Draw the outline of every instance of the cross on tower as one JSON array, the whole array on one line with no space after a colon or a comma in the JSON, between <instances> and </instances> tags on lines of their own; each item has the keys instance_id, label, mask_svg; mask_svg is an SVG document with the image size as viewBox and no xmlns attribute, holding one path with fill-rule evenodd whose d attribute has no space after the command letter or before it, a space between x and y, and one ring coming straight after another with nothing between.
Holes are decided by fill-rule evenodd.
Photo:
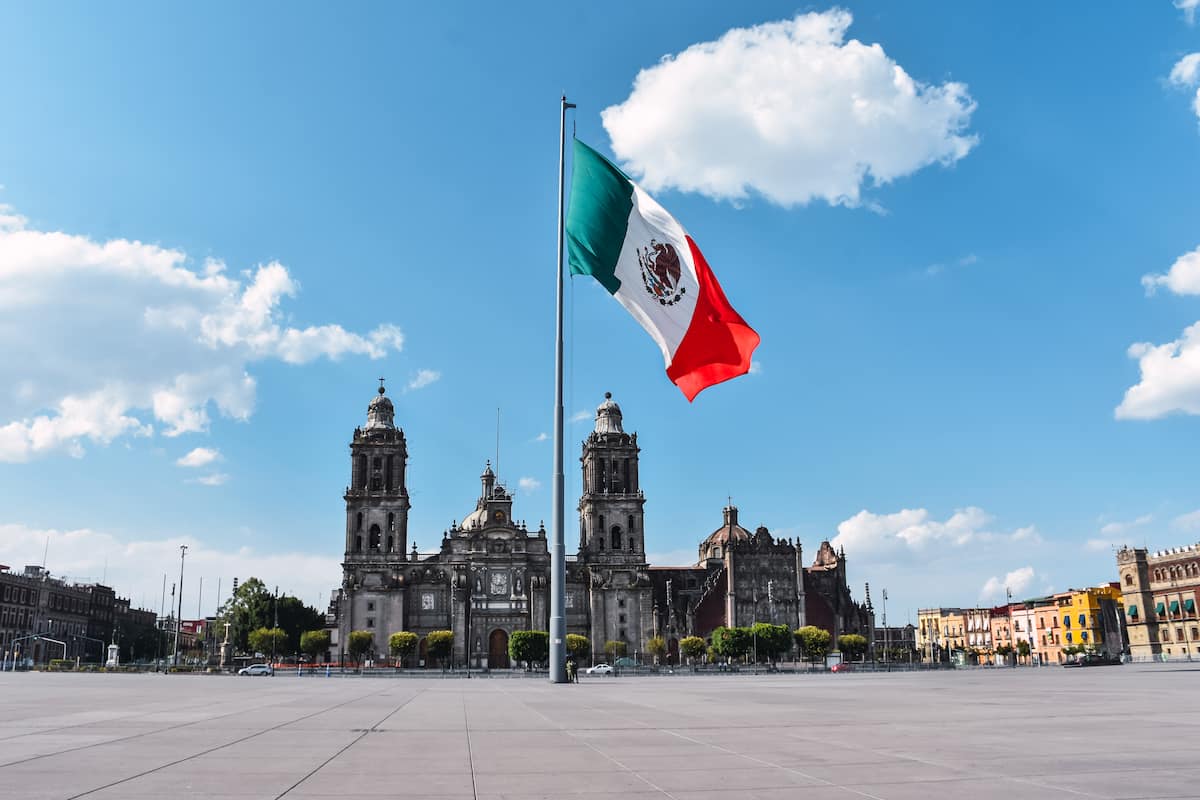
<instances>
[{"instance_id":1,"label":"cross on tower","mask_svg":"<svg viewBox=\"0 0 1200 800\"><path fill-rule=\"evenodd\" d=\"M379 390L380 394L384 393L385 389L384 384L385 378L383 377L378 378L380 385Z\"/></svg>"}]
</instances>

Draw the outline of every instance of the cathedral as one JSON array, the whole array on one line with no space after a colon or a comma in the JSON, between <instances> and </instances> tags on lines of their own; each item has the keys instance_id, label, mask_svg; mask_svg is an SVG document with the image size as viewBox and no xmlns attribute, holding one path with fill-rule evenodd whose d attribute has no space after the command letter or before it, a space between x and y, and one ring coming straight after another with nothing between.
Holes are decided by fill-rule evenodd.
<instances>
[{"instance_id":1,"label":"cathedral","mask_svg":"<svg viewBox=\"0 0 1200 800\"><path fill-rule=\"evenodd\" d=\"M796 628L813 623L837 636L859 632L873 642L874 617L868 594L864 604L853 600L847 584L845 555L823 541L812 564L805 567L800 542L772 536L764 526L751 532L739 524L737 507L724 507L722 524L699 543L696 563L688 566L651 566L646 559L645 497L640 483L638 434L626 432L620 408L608 393L596 411L594 427L582 444L578 552L566 559L566 630L589 637L595 662L603 661L606 641L623 641L631 655L643 650L648 639L660 635L668 645L667 662L678 663L680 638L693 635L705 637L719 626L747 626L758 620ZM535 531L513 516L513 499L487 464L482 472L475 510L443 532L438 553L408 551L407 445L404 433L395 423L395 410L382 385L368 407L366 425L355 429L351 443L351 481L345 492L346 522L342 586L334 593L330 611L336 621L331 657L341 660L350 631L370 631L377 656L385 656L390 634L407 630L420 635L419 664L426 665L425 635L434 630L454 631L453 664L479 668L508 668L508 639L515 630L548 630L550 558L546 529L540 524Z\"/></svg>"}]
</instances>

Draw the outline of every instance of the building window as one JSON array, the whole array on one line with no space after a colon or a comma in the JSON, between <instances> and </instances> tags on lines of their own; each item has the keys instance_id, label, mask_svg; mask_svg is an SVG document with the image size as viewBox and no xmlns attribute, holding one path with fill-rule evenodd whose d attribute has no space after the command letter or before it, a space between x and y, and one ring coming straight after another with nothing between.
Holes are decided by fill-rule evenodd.
<instances>
[{"instance_id":1,"label":"building window","mask_svg":"<svg viewBox=\"0 0 1200 800\"><path fill-rule=\"evenodd\" d=\"M389 513L387 518L388 526L388 531L395 531L395 513Z\"/></svg>"},{"instance_id":2,"label":"building window","mask_svg":"<svg viewBox=\"0 0 1200 800\"><path fill-rule=\"evenodd\" d=\"M1176 629L1176 640L1181 642L1185 641L1184 633L1184 629L1181 627Z\"/></svg>"},{"instance_id":3,"label":"building window","mask_svg":"<svg viewBox=\"0 0 1200 800\"><path fill-rule=\"evenodd\" d=\"M363 516L362 512L358 512L356 516L356 530L360 532L363 528Z\"/></svg>"},{"instance_id":4,"label":"building window","mask_svg":"<svg viewBox=\"0 0 1200 800\"><path fill-rule=\"evenodd\" d=\"M355 537L355 548L356 552L362 552L363 537L360 535Z\"/></svg>"},{"instance_id":5,"label":"building window","mask_svg":"<svg viewBox=\"0 0 1200 800\"><path fill-rule=\"evenodd\" d=\"M1193 641L1200 640L1200 628L1194 627L1191 630L1191 634Z\"/></svg>"},{"instance_id":6,"label":"building window","mask_svg":"<svg viewBox=\"0 0 1200 800\"><path fill-rule=\"evenodd\" d=\"M379 551L381 544L381 532L379 526L376 524L371 526L369 542L369 548L373 551Z\"/></svg>"},{"instance_id":7,"label":"building window","mask_svg":"<svg viewBox=\"0 0 1200 800\"><path fill-rule=\"evenodd\" d=\"M611 530L611 549L614 551L618 551L622 550L622 532L620 526L613 526Z\"/></svg>"},{"instance_id":8,"label":"building window","mask_svg":"<svg viewBox=\"0 0 1200 800\"><path fill-rule=\"evenodd\" d=\"M1081 627L1086 626L1086 614L1078 614L1078 622Z\"/></svg>"},{"instance_id":9,"label":"building window","mask_svg":"<svg viewBox=\"0 0 1200 800\"><path fill-rule=\"evenodd\" d=\"M1073 635L1071 632L1067 632L1066 635L1066 640L1068 643L1072 643L1073 639Z\"/></svg>"},{"instance_id":10,"label":"building window","mask_svg":"<svg viewBox=\"0 0 1200 800\"><path fill-rule=\"evenodd\" d=\"M371 601L367 603L367 611L375 611L375 602Z\"/></svg>"},{"instance_id":11,"label":"building window","mask_svg":"<svg viewBox=\"0 0 1200 800\"><path fill-rule=\"evenodd\" d=\"M1162 631L1162 635L1161 637L1163 642L1170 642L1170 633L1169 629L1164 628Z\"/></svg>"},{"instance_id":12,"label":"building window","mask_svg":"<svg viewBox=\"0 0 1200 800\"><path fill-rule=\"evenodd\" d=\"M714 546L712 549L712 557L717 559L721 558L721 550L720 546Z\"/></svg>"},{"instance_id":13,"label":"building window","mask_svg":"<svg viewBox=\"0 0 1200 800\"><path fill-rule=\"evenodd\" d=\"M390 535L387 538L387 552L394 552L394 537Z\"/></svg>"},{"instance_id":14,"label":"building window","mask_svg":"<svg viewBox=\"0 0 1200 800\"><path fill-rule=\"evenodd\" d=\"M618 600L618 607L621 608L625 608L626 606L626 599L622 598Z\"/></svg>"},{"instance_id":15,"label":"building window","mask_svg":"<svg viewBox=\"0 0 1200 800\"><path fill-rule=\"evenodd\" d=\"M631 536L629 539L629 552L636 552L636 542L635 538Z\"/></svg>"},{"instance_id":16,"label":"building window","mask_svg":"<svg viewBox=\"0 0 1200 800\"><path fill-rule=\"evenodd\" d=\"M1124 577L1124 581L1126 586L1132 586L1133 582L1132 574L1126 574Z\"/></svg>"},{"instance_id":17,"label":"building window","mask_svg":"<svg viewBox=\"0 0 1200 800\"><path fill-rule=\"evenodd\" d=\"M367 617L367 628L372 630L375 626L375 619L372 617Z\"/></svg>"},{"instance_id":18,"label":"building window","mask_svg":"<svg viewBox=\"0 0 1200 800\"><path fill-rule=\"evenodd\" d=\"M622 641L628 640L627 639L626 629L622 628L619 632L619 639Z\"/></svg>"},{"instance_id":19,"label":"building window","mask_svg":"<svg viewBox=\"0 0 1200 800\"><path fill-rule=\"evenodd\" d=\"M619 623L624 624L626 623L626 614L620 614L619 617Z\"/></svg>"}]
</instances>

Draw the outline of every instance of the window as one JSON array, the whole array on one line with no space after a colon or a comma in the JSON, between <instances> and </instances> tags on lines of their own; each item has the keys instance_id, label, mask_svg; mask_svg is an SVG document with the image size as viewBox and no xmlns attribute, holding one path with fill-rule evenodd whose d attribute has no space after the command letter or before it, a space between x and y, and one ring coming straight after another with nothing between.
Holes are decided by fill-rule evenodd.
<instances>
[{"instance_id":1,"label":"window","mask_svg":"<svg viewBox=\"0 0 1200 800\"><path fill-rule=\"evenodd\" d=\"M1080 634L1080 638L1081 642L1085 642L1088 641L1088 632L1083 630Z\"/></svg>"},{"instance_id":2,"label":"window","mask_svg":"<svg viewBox=\"0 0 1200 800\"><path fill-rule=\"evenodd\" d=\"M611 549L614 551L618 551L622 550L622 532L620 526L613 526L611 530Z\"/></svg>"},{"instance_id":3,"label":"window","mask_svg":"<svg viewBox=\"0 0 1200 800\"><path fill-rule=\"evenodd\" d=\"M375 611L375 602L371 601L367 603L367 610L370 611Z\"/></svg>"},{"instance_id":4,"label":"window","mask_svg":"<svg viewBox=\"0 0 1200 800\"><path fill-rule=\"evenodd\" d=\"M1066 640L1068 643L1072 643L1073 639L1073 635L1071 632L1067 632L1066 635Z\"/></svg>"},{"instance_id":5,"label":"window","mask_svg":"<svg viewBox=\"0 0 1200 800\"><path fill-rule=\"evenodd\" d=\"M714 546L712 549L712 558L722 558L720 546Z\"/></svg>"},{"instance_id":6,"label":"window","mask_svg":"<svg viewBox=\"0 0 1200 800\"><path fill-rule=\"evenodd\" d=\"M1078 615L1078 622L1080 627L1086 627L1086 615L1082 613Z\"/></svg>"},{"instance_id":7,"label":"window","mask_svg":"<svg viewBox=\"0 0 1200 800\"><path fill-rule=\"evenodd\" d=\"M355 552L362 552L363 537L360 535L355 537Z\"/></svg>"},{"instance_id":8,"label":"window","mask_svg":"<svg viewBox=\"0 0 1200 800\"><path fill-rule=\"evenodd\" d=\"M626 607L626 600L622 598L618 600L618 607L622 609Z\"/></svg>"},{"instance_id":9,"label":"window","mask_svg":"<svg viewBox=\"0 0 1200 800\"><path fill-rule=\"evenodd\" d=\"M394 537L390 535L387 538L387 552L394 552Z\"/></svg>"},{"instance_id":10,"label":"window","mask_svg":"<svg viewBox=\"0 0 1200 800\"><path fill-rule=\"evenodd\" d=\"M626 629L622 628L619 632L619 640L623 641L627 640Z\"/></svg>"},{"instance_id":11,"label":"window","mask_svg":"<svg viewBox=\"0 0 1200 800\"><path fill-rule=\"evenodd\" d=\"M395 513L389 513L387 518L388 530L393 532L395 529Z\"/></svg>"},{"instance_id":12,"label":"window","mask_svg":"<svg viewBox=\"0 0 1200 800\"><path fill-rule=\"evenodd\" d=\"M367 629L371 629L375 627L375 619L372 617L367 617Z\"/></svg>"},{"instance_id":13,"label":"window","mask_svg":"<svg viewBox=\"0 0 1200 800\"><path fill-rule=\"evenodd\" d=\"M1170 642L1170 633L1169 629L1164 628L1162 631L1162 642Z\"/></svg>"},{"instance_id":14,"label":"window","mask_svg":"<svg viewBox=\"0 0 1200 800\"><path fill-rule=\"evenodd\" d=\"M1176 629L1176 640L1181 642L1186 641L1184 635L1184 628L1180 627Z\"/></svg>"},{"instance_id":15,"label":"window","mask_svg":"<svg viewBox=\"0 0 1200 800\"><path fill-rule=\"evenodd\" d=\"M370 529L369 548L373 551L379 551L381 544L381 532L379 527L377 524L373 524Z\"/></svg>"},{"instance_id":16,"label":"window","mask_svg":"<svg viewBox=\"0 0 1200 800\"><path fill-rule=\"evenodd\" d=\"M635 531L634 519L633 515L629 515L627 519L627 528L631 534Z\"/></svg>"},{"instance_id":17,"label":"window","mask_svg":"<svg viewBox=\"0 0 1200 800\"><path fill-rule=\"evenodd\" d=\"M1200 640L1200 628L1192 627L1191 630L1191 636L1193 641Z\"/></svg>"},{"instance_id":18,"label":"window","mask_svg":"<svg viewBox=\"0 0 1200 800\"><path fill-rule=\"evenodd\" d=\"M1126 586L1132 586L1133 582L1132 574L1126 574L1124 577L1124 581Z\"/></svg>"},{"instance_id":19,"label":"window","mask_svg":"<svg viewBox=\"0 0 1200 800\"><path fill-rule=\"evenodd\" d=\"M624 624L626 623L627 617L626 619L626 614L620 614L619 617L619 623Z\"/></svg>"},{"instance_id":20,"label":"window","mask_svg":"<svg viewBox=\"0 0 1200 800\"><path fill-rule=\"evenodd\" d=\"M636 552L636 542L635 538L631 536L629 539L629 552Z\"/></svg>"}]
</instances>

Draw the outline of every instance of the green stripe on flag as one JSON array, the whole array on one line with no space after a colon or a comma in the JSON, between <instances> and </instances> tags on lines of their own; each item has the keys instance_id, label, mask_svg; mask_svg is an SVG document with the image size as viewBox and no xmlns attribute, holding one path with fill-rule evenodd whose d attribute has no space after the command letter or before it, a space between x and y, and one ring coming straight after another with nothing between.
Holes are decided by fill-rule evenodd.
<instances>
[{"instance_id":1,"label":"green stripe on flag","mask_svg":"<svg viewBox=\"0 0 1200 800\"><path fill-rule=\"evenodd\" d=\"M633 185L620 169L582 142L575 140L569 209L566 224L570 273L574 275L591 275L614 295L622 285L615 275L616 264L623 244L633 203Z\"/></svg>"}]
</instances>

